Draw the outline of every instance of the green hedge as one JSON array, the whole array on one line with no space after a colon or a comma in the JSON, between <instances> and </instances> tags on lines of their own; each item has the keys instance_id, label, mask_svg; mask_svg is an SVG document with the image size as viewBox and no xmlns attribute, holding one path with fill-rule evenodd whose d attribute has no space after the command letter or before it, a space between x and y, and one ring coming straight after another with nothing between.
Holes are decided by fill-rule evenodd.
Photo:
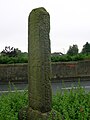
<instances>
[{"instance_id":1,"label":"green hedge","mask_svg":"<svg viewBox=\"0 0 90 120\"><path fill-rule=\"evenodd\" d=\"M82 54L76 54L78 55L74 55L72 56L68 55L56 56L52 56L51 59L52 62L64 62L73 61L77 61L81 60L90 59L90 55Z\"/></svg>"},{"instance_id":2,"label":"green hedge","mask_svg":"<svg viewBox=\"0 0 90 120\"><path fill-rule=\"evenodd\" d=\"M90 55L84 54L78 54L76 55L72 55L74 56L67 55L55 56L51 56L51 61L54 62L64 62L73 61L77 61L81 60L90 59ZM28 61L28 55L26 54L24 55L22 54L16 57L0 56L0 64L6 64L19 63L27 63Z\"/></svg>"},{"instance_id":3,"label":"green hedge","mask_svg":"<svg viewBox=\"0 0 90 120\"><path fill-rule=\"evenodd\" d=\"M0 56L0 64L6 64L19 63L27 63L28 62L28 58L26 57L20 57L22 56L14 57L2 56Z\"/></svg>"}]
</instances>

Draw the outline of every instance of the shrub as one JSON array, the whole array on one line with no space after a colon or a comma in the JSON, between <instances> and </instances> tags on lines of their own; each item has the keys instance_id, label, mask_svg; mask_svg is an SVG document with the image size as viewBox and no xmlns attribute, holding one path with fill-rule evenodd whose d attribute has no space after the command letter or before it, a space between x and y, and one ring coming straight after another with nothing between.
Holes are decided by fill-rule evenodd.
<instances>
[{"instance_id":1,"label":"shrub","mask_svg":"<svg viewBox=\"0 0 90 120\"><path fill-rule=\"evenodd\" d=\"M82 53L75 55L71 56L66 54L67 55L55 56L51 56L51 62L64 62L73 61L77 61L81 60L90 59L90 55L88 54L89 55L85 54L80 54ZM14 57L4 56L1 55L0 58L0 64L6 64L19 63L28 63L28 53L23 53L19 54L19 55Z\"/></svg>"},{"instance_id":2,"label":"shrub","mask_svg":"<svg viewBox=\"0 0 90 120\"><path fill-rule=\"evenodd\" d=\"M79 86L75 89L72 87L72 89L70 91L66 90L65 89L62 93L62 91L57 91L56 95L53 95L52 100L52 110L53 108L56 112L56 115L55 120L63 120L61 119L66 120L90 120L90 92L85 92L84 88L83 88ZM16 90L15 94L10 91L7 95L2 94L2 96L0 96L0 120L18 120L18 112L20 109L28 104L28 93L25 89L25 91L21 93ZM52 120L50 115L49 120Z\"/></svg>"},{"instance_id":3,"label":"shrub","mask_svg":"<svg viewBox=\"0 0 90 120\"><path fill-rule=\"evenodd\" d=\"M28 104L27 93L26 89L24 92L18 92L16 89L15 93L13 93L10 91L7 95L3 94L0 96L0 120L18 120L18 111L24 106Z\"/></svg>"},{"instance_id":4,"label":"shrub","mask_svg":"<svg viewBox=\"0 0 90 120\"><path fill-rule=\"evenodd\" d=\"M70 56L72 55L69 55L65 54L67 55L57 56L52 56L51 59L52 62L64 62L73 61L77 61L81 60L90 59L90 55L84 54L80 54L82 53L75 55Z\"/></svg>"},{"instance_id":5,"label":"shrub","mask_svg":"<svg viewBox=\"0 0 90 120\"><path fill-rule=\"evenodd\" d=\"M0 64L6 64L19 63L27 63L28 62L28 58L23 56L12 57L4 56L0 56Z\"/></svg>"},{"instance_id":6,"label":"shrub","mask_svg":"<svg viewBox=\"0 0 90 120\"><path fill-rule=\"evenodd\" d=\"M53 102L52 106L54 110L58 111L63 119L66 120L77 120L75 119L80 120L85 120L83 119L88 120L90 119L90 92L88 93L86 93L84 89L80 87L76 88L78 89L73 89L73 88L68 92L69 91L64 91L63 95L61 92L56 92L58 93L54 96L53 97Z\"/></svg>"}]
</instances>

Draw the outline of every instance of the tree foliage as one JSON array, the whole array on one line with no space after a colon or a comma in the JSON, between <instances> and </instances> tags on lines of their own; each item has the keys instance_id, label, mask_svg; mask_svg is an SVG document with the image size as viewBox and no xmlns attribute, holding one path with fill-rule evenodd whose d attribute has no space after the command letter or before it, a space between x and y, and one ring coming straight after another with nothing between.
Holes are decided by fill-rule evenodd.
<instances>
[{"instance_id":1,"label":"tree foliage","mask_svg":"<svg viewBox=\"0 0 90 120\"><path fill-rule=\"evenodd\" d=\"M6 46L5 49L3 49L2 53L1 51L0 60L0 64L6 64L19 63L27 63L28 61L28 53L26 52L20 52L22 51L17 48L12 47L8 46Z\"/></svg>"},{"instance_id":2,"label":"tree foliage","mask_svg":"<svg viewBox=\"0 0 90 120\"><path fill-rule=\"evenodd\" d=\"M74 46L70 46L68 51L67 52L68 55L74 55L78 54L78 52L79 50L77 45L72 45Z\"/></svg>"},{"instance_id":3,"label":"tree foliage","mask_svg":"<svg viewBox=\"0 0 90 120\"><path fill-rule=\"evenodd\" d=\"M86 42L86 44L84 46L83 44L82 53L86 54L90 54L90 43Z\"/></svg>"},{"instance_id":4,"label":"tree foliage","mask_svg":"<svg viewBox=\"0 0 90 120\"><path fill-rule=\"evenodd\" d=\"M85 45L83 45L83 48L81 53L78 53L78 46L76 45L70 46L68 52L67 50L67 54L63 54L60 52L56 52L51 54L51 62L64 62L73 61L86 60L88 59L89 61L90 57L90 45L87 41ZM5 64L20 63L28 63L28 53L26 52L20 52L22 51L17 48L12 47L8 46L6 46L1 53L0 58L0 64Z\"/></svg>"},{"instance_id":5,"label":"tree foliage","mask_svg":"<svg viewBox=\"0 0 90 120\"><path fill-rule=\"evenodd\" d=\"M12 47L8 46L5 46L5 50L4 48L3 51L2 50L1 55L5 56L14 57L21 53L21 51L17 48Z\"/></svg>"}]
</instances>

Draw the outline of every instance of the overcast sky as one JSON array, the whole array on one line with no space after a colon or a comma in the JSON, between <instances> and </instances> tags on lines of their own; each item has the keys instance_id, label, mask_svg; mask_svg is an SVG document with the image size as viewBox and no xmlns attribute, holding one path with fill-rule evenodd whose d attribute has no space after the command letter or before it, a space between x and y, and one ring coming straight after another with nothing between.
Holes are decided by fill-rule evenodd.
<instances>
[{"instance_id":1,"label":"overcast sky","mask_svg":"<svg viewBox=\"0 0 90 120\"><path fill-rule=\"evenodd\" d=\"M32 9L39 7L45 7L48 12L49 12L50 16L50 23L51 28L50 33L51 47L51 51L54 52L60 51L64 53L66 53L69 48L70 45L77 44L79 49L81 50L83 46L86 42L89 42L90 44L90 0L0 0L0 51L2 51L3 50L5 46L9 46L13 47L18 48L22 51L27 51L28 49L28 16Z\"/></svg>"}]
</instances>

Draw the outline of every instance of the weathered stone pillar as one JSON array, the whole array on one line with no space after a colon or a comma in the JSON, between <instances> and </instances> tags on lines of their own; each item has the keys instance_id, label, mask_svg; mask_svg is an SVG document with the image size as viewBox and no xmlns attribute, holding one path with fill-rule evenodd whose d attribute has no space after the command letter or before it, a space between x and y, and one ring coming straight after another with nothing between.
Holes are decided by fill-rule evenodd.
<instances>
[{"instance_id":1,"label":"weathered stone pillar","mask_svg":"<svg viewBox=\"0 0 90 120\"><path fill-rule=\"evenodd\" d=\"M50 30L50 18L49 14L45 9L41 7L42 8L33 9L30 14L29 16L28 23L28 83L29 87L28 88L29 104L28 108L25 108L22 110L24 114L24 111L26 111L26 119L29 120L47 120L50 112L51 110L52 94L50 81L51 77L51 67L50 62L51 64L50 55L51 57L50 44L49 34ZM21 118L20 120L22 120Z\"/></svg>"},{"instance_id":2,"label":"weathered stone pillar","mask_svg":"<svg viewBox=\"0 0 90 120\"><path fill-rule=\"evenodd\" d=\"M48 12L43 8L38 8L33 10L32 10L29 17L28 24L28 56L29 60L28 69L28 74L29 92L29 108L30 106L33 110L37 110L43 113L48 112L51 110L51 99L52 101L51 94L51 88L50 81L51 75L50 58L51 53L50 48L50 41L49 37L50 27L50 17Z\"/></svg>"},{"instance_id":3,"label":"weathered stone pillar","mask_svg":"<svg viewBox=\"0 0 90 120\"><path fill-rule=\"evenodd\" d=\"M51 100L52 102L51 87L50 81L51 75L50 58L51 53L50 48L50 41L49 37L50 27L50 17L48 12L43 8L38 8L33 10L32 10L29 17L28 24L28 54L29 60L28 69L28 73L29 93L29 105L30 109L29 109L30 114L29 118L30 117L31 120L36 120L36 118L31 118L36 116L41 118L41 119L46 119L47 115L47 113L45 116L45 112L46 113L51 111ZM44 114L44 118L43 117L43 112Z\"/></svg>"}]
</instances>

